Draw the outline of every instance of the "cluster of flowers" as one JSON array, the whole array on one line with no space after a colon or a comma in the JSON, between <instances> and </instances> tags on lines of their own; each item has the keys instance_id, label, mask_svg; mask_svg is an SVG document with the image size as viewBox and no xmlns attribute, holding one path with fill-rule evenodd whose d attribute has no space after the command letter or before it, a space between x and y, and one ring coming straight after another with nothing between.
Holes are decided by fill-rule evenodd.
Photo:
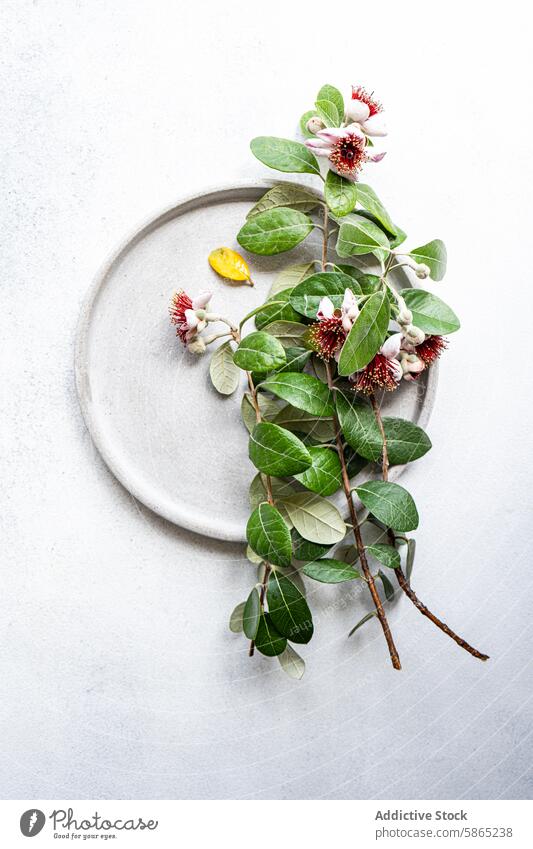
<instances>
[{"instance_id":1,"label":"cluster of flowers","mask_svg":"<svg viewBox=\"0 0 533 849\"><path fill-rule=\"evenodd\" d=\"M396 389L402 379L413 381L440 356L447 344L441 336L424 334L419 328L412 324L413 316L401 296L396 295L398 310L396 321L400 327L399 331L389 336L373 359L361 370L351 375L349 379L355 390L365 394L370 394L379 389L390 391ZM334 359L338 361L342 347L359 313L356 297L350 289L346 289L341 309L336 309L329 297L322 298L317 313L317 321L311 326L310 337L314 350L324 360Z\"/></svg>"},{"instance_id":2,"label":"cluster of flowers","mask_svg":"<svg viewBox=\"0 0 533 849\"><path fill-rule=\"evenodd\" d=\"M380 103L362 87L352 87L352 96L345 111L345 121L342 127L326 127L319 116L312 117L307 123L307 130L316 137L305 140L305 144L315 155L327 158L330 170L351 181L357 181L359 172L367 162L379 162L385 157L385 152L377 152L369 142L369 138L385 136L387 133L382 114L383 109Z\"/></svg>"}]
</instances>

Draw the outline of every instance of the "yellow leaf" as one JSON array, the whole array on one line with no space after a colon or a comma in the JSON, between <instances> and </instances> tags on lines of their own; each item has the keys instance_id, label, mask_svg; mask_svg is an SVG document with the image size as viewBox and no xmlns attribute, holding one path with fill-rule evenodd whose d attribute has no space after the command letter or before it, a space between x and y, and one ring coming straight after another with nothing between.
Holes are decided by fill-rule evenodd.
<instances>
[{"instance_id":1,"label":"yellow leaf","mask_svg":"<svg viewBox=\"0 0 533 849\"><path fill-rule=\"evenodd\" d=\"M233 250L226 247L221 247L214 250L209 254L208 261L212 268L220 275L231 280L238 281L242 281L246 280L252 285L249 268L246 262L242 256Z\"/></svg>"}]
</instances>

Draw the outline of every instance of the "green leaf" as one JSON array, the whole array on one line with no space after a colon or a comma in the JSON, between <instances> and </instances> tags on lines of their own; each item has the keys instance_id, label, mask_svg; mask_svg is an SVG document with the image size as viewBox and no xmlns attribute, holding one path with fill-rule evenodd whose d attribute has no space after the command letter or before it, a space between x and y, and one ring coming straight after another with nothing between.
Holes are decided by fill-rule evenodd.
<instances>
[{"instance_id":1,"label":"green leaf","mask_svg":"<svg viewBox=\"0 0 533 849\"><path fill-rule=\"evenodd\" d=\"M285 365L278 369L278 373L291 372L302 372L304 369L310 357L312 352L308 349L296 346L290 346L285 349L287 359Z\"/></svg>"},{"instance_id":2,"label":"green leaf","mask_svg":"<svg viewBox=\"0 0 533 849\"><path fill-rule=\"evenodd\" d=\"M287 641L285 637L279 634L275 627L269 614L261 614L258 628L255 640L255 646L263 655L271 657L281 655L285 650L287 645Z\"/></svg>"},{"instance_id":3,"label":"green leaf","mask_svg":"<svg viewBox=\"0 0 533 849\"><path fill-rule=\"evenodd\" d=\"M375 611L372 611L364 616L351 630L348 635L348 637L352 636L360 627L377 615Z\"/></svg>"},{"instance_id":4,"label":"green leaf","mask_svg":"<svg viewBox=\"0 0 533 849\"><path fill-rule=\"evenodd\" d=\"M394 237L390 239L390 245L391 251L395 249L405 241L407 237L407 235L398 225L394 225L396 233Z\"/></svg>"},{"instance_id":5,"label":"green leaf","mask_svg":"<svg viewBox=\"0 0 533 849\"><path fill-rule=\"evenodd\" d=\"M251 508L255 509L262 503L267 501L267 492L264 477L260 472L253 479L250 485L249 492L249 500ZM272 477L270 480L274 499L277 501L283 498L292 495L295 491L290 482ZM283 516L283 510L280 511Z\"/></svg>"},{"instance_id":6,"label":"green leaf","mask_svg":"<svg viewBox=\"0 0 533 849\"><path fill-rule=\"evenodd\" d=\"M306 564L302 569L305 575L317 581L324 583L339 583L356 579L361 578L361 574L345 563L335 559L331 559L323 558Z\"/></svg>"},{"instance_id":7,"label":"green leaf","mask_svg":"<svg viewBox=\"0 0 533 849\"><path fill-rule=\"evenodd\" d=\"M234 633L239 633L243 631L243 615L246 602L240 602L234 609L231 614L229 622L229 629Z\"/></svg>"},{"instance_id":8,"label":"green leaf","mask_svg":"<svg viewBox=\"0 0 533 849\"><path fill-rule=\"evenodd\" d=\"M256 588L254 586L245 604L243 615L243 630L246 637L251 640L255 639L257 634L261 611L259 594Z\"/></svg>"},{"instance_id":9,"label":"green leaf","mask_svg":"<svg viewBox=\"0 0 533 849\"><path fill-rule=\"evenodd\" d=\"M274 419L275 423L292 431L311 435L318 442L331 442L335 436L331 419L318 418L315 416L298 409L288 404L278 413Z\"/></svg>"},{"instance_id":10,"label":"green leaf","mask_svg":"<svg viewBox=\"0 0 533 849\"><path fill-rule=\"evenodd\" d=\"M387 601L392 601L395 594L395 590L392 584L386 575L380 570L378 572L378 577L381 579Z\"/></svg>"},{"instance_id":11,"label":"green leaf","mask_svg":"<svg viewBox=\"0 0 533 849\"><path fill-rule=\"evenodd\" d=\"M244 393L241 404L241 414L246 428L250 434L257 422L256 414L252 402L250 393ZM267 421L275 419L280 410L278 404L272 399L268 398L264 395L258 394L257 399L261 413L262 419Z\"/></svg>"},{"instance_id":12,"label":"green leaf","mask_svg":"<svg viewBox=\"0 0 533 849\"><path fill-rule=\"evenodd\" d=\"M366 274L356 267L345 264L338 264L335 267L344 273L352 277L357 284L358 288L353 288L353 282L351 287L354 292L359 293L359 289L362 295L374 294L381 287L381 280L378 275Z\"/></svg>"},{"instance_id":13,"label":"green leaf","mask_svg":"<svg viewBox=\"0 0 533 849\"><path fill-rule=\"evenodd\" d=\"M318 102L323 100L328 101L334 104L336 108L341 121L344 119L344 101L341 92L334 86L327 84L322 87L318 93L317 98Z\"/></svg>"},{"instance_id":14,"label":"green leaf","mask_svg":"<svg viewBox=\"0 0 533 849\"><path fill-rule=\"evenodd\" d=\"M383 260L390 251L388 238L384 232L375 224L364 217L356 214L352 214L349 221L343 221L340 225L336 248L339 257L348 257L354 255L375 254L377 258Z\"/></svg>"},{"instance_id":15,"label":"green leaf","mask_svg":"<svg viewBox=\"0 0 533 849\"><path fill-rule=\"evenodd\" d=\"M386 567L393 569L399 568L401 564L401 560L399 552L391 545L375 543L365 547L366 552L375 558Z\"/></svg>"},{"instance_id":16,"label":"green leaf","mask_svg":"<svg viewBox=\"0 0 533 849\"><path fill-rule=\"evenodd\" d=\"M246 556L249 561L255 565L259 565L263 563L263 559L254 552L248 544L246 550ZM258 503L265 498L263 497Z\"/></svg>"},{"instance_id":17,"label":"green leaf","mask_svg":"<svg viewBox=\"0 0 533 849\"><path fill-rule=\"evenodd\" d=\"M218 392L225 395L231 395L237 388L240 381L240 372L233 359L233 351L230 342L226 341L215 351L211 359L209 368L210 376L213 385Z\"/></svg>"},{"instance_id":18,"label":"green leaf","mask_svg":"<svg viewBox=\"0 0 533 849\"><path fill-rule=\"evenodd\" d=\"M344 293L347 288L351 289L355 294L360 294L361 290L357 282L352 278L342 272L319 272L308 277L293 289L290 296L291 305L295 310L308 318L315 319L321 299L326 296L330 298L335 308L340 308L344 297Z\"/></svg>"},{"instance_id":19,"label":"green leaf","mask_svg":"<svg viewBox=\"0 0 533 849\"><path fill-rule=\"evenodd\" d=\"M294 476L306 488L323 496L327 496L331 495L339 489L342 484L341 464L336 450L327 447L311 446L309 452L312 458L312 466L304 472Z\"/></svg>"},{"instance_id":20,"label":"green leaf","mask_svg":"<svg viewBox=\"0 0 533 849\"><path fill-rule=\"evenodd\" d=\"M412 573L414 562L416 547L416 539L409 539L407 545L406 573L406 577L409 582Z\"/></svg>"},{"instance_id":21,"label":"green leaf","mask_svg":"<svg viewBox=\"0 0 533 849\"><path fill-rule=\"evenodd\" d=\"M292 290L288 289L277 294L273 303L266 302L263 308L256 312L255 322L257 330L261 330L270 323L276 320L283 320L299 322L300 317L289 302Z\"/></svg>"},{"instance_id":22,"label":"green leaf","mask_svg":"<svg viewBox=\"0 0 533 849\"><path fill-rule=\"evenodd\" d=\"M293 209L298 209L300 212L307 213L313 210L320 202L320 198L312 192L301 187L289 184L281 184L269 189L258 202L252 207L247 216L247 220L258 214L275 208L286 207Z\"/></svg>"},{"instance_id":23,"label":"green leaf","mask_svg":"<svg viewBox=\"0 0 533 849\"><path fill-rule=\"evenodd\" d=\"M292 289L314 272L315 262L311 262L298 264L289 266L278 274L271 286L268 297L271 299L280 292L286 289Z\"/></svg>"},{"instance_id":24,"label":"green leaf","mask_svg":"<svg viewBox=\"0 0 533 849\"><path fill-rule=\"evenodd\" d=\"M261 383L261 389L269 392L281 398L296 407L318 417L325 417L332 416L334 412L334 406L330 390L322 383L311 375L300 373L281 373L269 377Z\"/></svg>"},{"instance_id":25,"label":"green leaf","mask_svg":"<svg viewBox=\"0 0 533 849\"><path fill-rule=\"evenodd\" d=\"M263 502L255 509L249 519L247 525L246 534L248 542L253 551L269 563L281 566L290 566L292 554L292 546L290 532L279 511L273 505Z\"/></svg>"},{"instance_id":26,"label":"green leaf","mask_svg":"<svg viewBox=\"0 0 533 849\"><path fill-rule=\"evenodd\" d=\"M250 144L251 151L261 162L269 167L283 172L320 174L320 170L316 158L305 145L291 140L269 136L261 136L253 139Z\"/></svg>"},{"instance_id":27,"label":"green leaf","mask_svg":"<svg viewBox=\"0 0 533 849\"><path fill-rule=\"evenodd\" d=\"M298 346L304 343L309 329L308 326L298 322L286 321L273 321L264 328L264 332L268 333L278 339L284 347L291 347Z\"/></svg>"},{"instance_id":28,"label":"green leaf","mask_svg":"<svg viewBox=\"0 0 533 849\"><path fill-rule=\"evenodd\" d=\"M345 522L336 507L325 499L315 494L304 492L293 495L288 498L283 499L283 503L296 530L306 539L313 542L332 545L342 540L346 532Z\"/></svg>"},{"instance_id":29,"label":"green leaf","mask_svg":"<svg viewBox=\"0 0 533 849\"><path fill-rule=\"evenodd\" d=\"M358 194L358 190L355 184L338 175L329 169L325 182L324 193L327 204L329 208L335 215L340 217L346 215L352 211L356 205Z\"/></svg>"},{"instance_id":30,"label":"green leaf","mask_svg":"<svg viewBox=\"0 0 533 849\"><path fill-rule=\"evenodd\" d=\"M281 634L296 643L308 643L313 633L313 626L311 613L305 599L296 586L287 578L274 571L269 578L267 590L267 598L269 613L276 630Z\"/></svg>"},{"instance_id":31,"label":"green leaf","mask_svg":"<svg viewBox=\"0 0 533 849\"><path fill-rule=\"evenodd\" d=\"M240 368L247 371L268 372L285 364L286 358L284 348L278 340L267 332L254 332L243 338L233 356L234 362Z\"/></svg>"},{"instance_id":32,"label":"green leaf","mask_svg":"<svg viewBox=\"0 0 533 849\"><path fill-rule=\"evenodd\" d=\"M295 650L288 644L287 645L283 653L278 656L278 660L284 672L290 677L294 679L300 679L303 677L305 670L305 662Z\"/></svg>"},{"instance_id":33,"label":"green leaf","mask_svg":"<svg viewBox=\"0 0 533 849\"><path fill-rule=\"evenodd\" d=\"M311 465L312 461L310 453L300 439L289 431L275 424L263 422L256 425L250 436L249 449L249 455L250 459L258 469L266 474L281 477L295 474L303 471Z\"/></svg>"},{"instance_id":34,"label":"green leaf","mask_svg":"<svg viewBox=\"0 0 533 849\"><path fill-rule=\"evenodd\" d=\"M341 120L337 107L332 101L325 99L317 100L315 104L317 112L319 116L327 127L339 127Z\"/></svg>"},{"instance_id":35,"label":"green leaf","mask_svg":"<svg viewBox=\"0 0 533 849\"><path fill-rule=\"evenodd\" d=\"M436 239L420 247L413 249L409 255L417 262L426 264L430 269L430 276L435 281L439 281L443 279L445 275L447 262L447 251L444 243L441 239Z\"/></svg>"},{"instance_id":36,"label":"green leaf","mask_svg":"<svg viewBox=\"0 0 533 849\"><path fill-rule=\"evenodd\" d=\"M244 249L259 255L275 255L292 249L306 238L314 227L313 223L309 217L301 212L284 207L280 207L256 215L245 223L237 235L237 240Z\"/></svg>"},{"instance_id":37,"label":"green leaf","mask_svg":"<svg viewBox=\"0 0 533 849\"><path fill-rule=\"evenodd\" d=\"M303 114L300 120L299 124L302 135L306 138L314 138L315 134L310 132L307 128L307 124L310 119L317 116L316 110L309 110Z\"/></svg>"},{"instance_id":38,"label":"green leaf","mask_svg":"<svg viewBox=\"0 0 533 849\"><path fill-rule=\"evenodd\" d=\"M357 199L358 203L375 217L379 222L392 236L396 236L397 230L388 213L374 191L368 184L357 183Z\"/></svg>"},{"instance_id":39,"label":"green leaf","mask_svg":"<svg viewBox=\"0 0 533 849\"><path fill-rule=\"evenodd\" d=\"M431 449L432 444L429 438L422 428L408 420L395 417L383 417L382 421L385 433L389 463L394 466L411 462L425 455ZM376 436L376 447L379 451L377 458L382 456L382 439L378 428Z\"/></svg>"},{"instance_id":40,"label":"green leaf","mask_svg":"<svg viewBox=\"0 0 533 849\"><path fill-rule=\"evenodd\" d=\"M382 436L370 406L355 396L337 393L336 404L342 430L349 445L362 457L376 463L382 457L383 447ZM424 456L431 447L431 441L422 429L410 421L394 417L383 417L383 425L387 442L388 459L391 465L404 464Z\"/></svg>"},{"instance_id":41,"label":"green leaf","mask_svg":"<svg viewBox=\"0 0 533 849\"><path fill-rule=\"evenodd\" d=\"M364 305L351 330L342 348L338 365L338 371L340 375L347 376L361 369L370 362L383 343L388 327L390 311L390 306L385 291L372 294Z\"/></svg>"},{"instance_id":42,"label":"green leaf","mask_svg":"<svg viewBox=\"0 0 533 849\"><path fill-rule=\"evenodd\" d=\"M380 481L369 481L356 488L356 493L365 507L380 521L386 526L399 531L409 531L418 528L419 516L413 498L404 488L395 483Z\"/></svg>"},{"instance_id":43,"label":"green leaf","mask_svg":"<svg viewBox=\"0 0 533 849\"><path fill-rule=\"evenodd\" d=\"M322 545L305 540L294 528L291 533L292 538L293 552L294 558L300 561L310 561L323 556L325 554L330 550L331 544Z\"/></svg>"},{"instance_id":44,"label":"green leaf","mask_svg":"<svg viewBox=\"0 0 533 849\"><path fill-rule=\"evenodd\" d=\"M413 312L413 323L427 334L438 335L448 334L457 331L460 327L460 321L451 308L435 295L423 290L410 288L402 290L400 293L405 300L408 307Z\"/></svg>"}]
</instances>

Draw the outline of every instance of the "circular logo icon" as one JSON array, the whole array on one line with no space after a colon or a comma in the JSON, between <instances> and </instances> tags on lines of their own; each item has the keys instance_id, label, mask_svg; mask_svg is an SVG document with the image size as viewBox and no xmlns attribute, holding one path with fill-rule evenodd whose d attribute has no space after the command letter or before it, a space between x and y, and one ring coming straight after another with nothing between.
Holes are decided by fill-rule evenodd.
<instances>
[{"instance_id":1,"label":"circular logo icon","mask_svg":"<svg viewBox=\"0 0 533 849\"><path fill-rule=\"evenodd\" d=\"M40 833L45 824L46 818L44 813L38 809L29 809L23 813L20 819L20 829L23 835L27 837L32 837Z\"/></svg>"}]
</instances>

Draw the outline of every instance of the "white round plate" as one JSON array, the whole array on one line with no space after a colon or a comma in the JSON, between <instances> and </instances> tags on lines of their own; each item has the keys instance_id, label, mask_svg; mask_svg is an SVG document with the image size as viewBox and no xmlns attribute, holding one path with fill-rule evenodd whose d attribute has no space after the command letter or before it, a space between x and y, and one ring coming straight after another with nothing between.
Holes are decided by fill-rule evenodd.
<instances>
[{"instance_id":1,"label":"white round plate","mask_svg":"<svg viewBox=\"0 0 533 849\"><path fill-rule=\"evenodd\" d=\"M206 261L210 251L219 246L239 247L234 239L253 203L273 184L270 180L213 189L185 199L146 223L121 245L100 271L84 305L79 323L76 354L76 377L81 408L91 436L107 465L130 493L163 518L200 534L227 540L244 540L249 508L247 490L255 471L247 456L248 438L240 416L241 391L224 398L212 388L209 377L210 353L197 357L184 350L169 320L168 310L173 292L180 287L192 294L205 287L213 291L211 309L238 322L245 313L262 303L275 276L283 267L320 257L320 242L316 230L302 245L287 254L249 259L255 286L227 283L213 272ZM418 381L385 396L387 411L426 425L436 389L437 372L434 367ZM399 466L390 471L392 480L402 471ZM404 286L412 284L403 273L399 282Z\"/></svg>"}]
</instances>

